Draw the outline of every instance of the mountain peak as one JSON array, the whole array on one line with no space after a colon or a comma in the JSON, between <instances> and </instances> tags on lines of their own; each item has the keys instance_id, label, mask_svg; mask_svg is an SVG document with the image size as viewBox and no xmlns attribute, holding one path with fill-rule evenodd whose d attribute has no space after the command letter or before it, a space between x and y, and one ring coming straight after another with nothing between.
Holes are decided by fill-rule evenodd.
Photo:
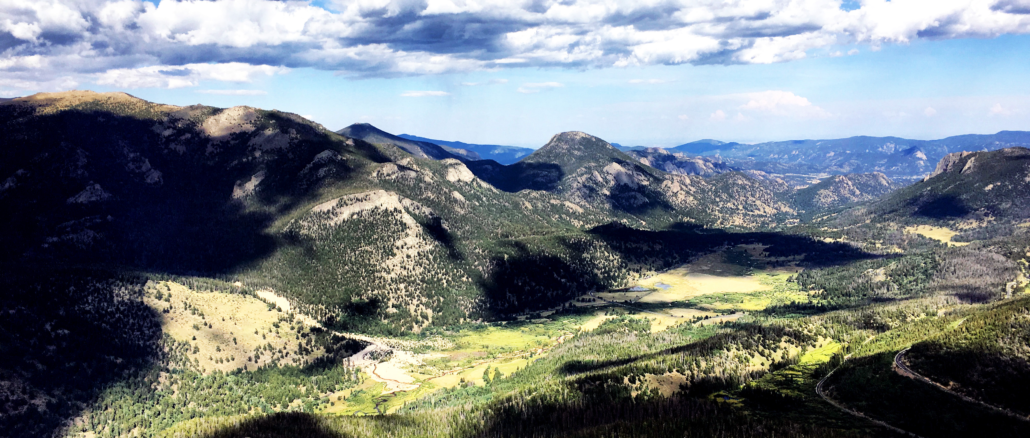
<instances>
[{"instance_id":1,"label":"mountain peak","mask_svg":"<svg viewBox=\"0 0 1030 438\"><path fill-rule=\"evenodd\" d=\"M439 160L450 158L466 161L479 159L478 154L453 148L449 149L433 143L406 139L386 132L368 123L355 123L336 132L336 133L347 137L359 139L370 143L387 144L395 146L408 153L417 157Z\"/></svg>"},{"instance_id":2,"label":"mountain peak","mask_svg":"<svg viewBox=\"0 0 1030 438\"><path fill-rule=\"evenodd\" d=\"M561 165L565 167L564 163L578 162L584 158L594 160L617 157L621 159L632 159L607 142L595 136L579 131L569 131L554 135L548 143L525 159L535 162L545 161Z\"/></svg>"}]
</instances>

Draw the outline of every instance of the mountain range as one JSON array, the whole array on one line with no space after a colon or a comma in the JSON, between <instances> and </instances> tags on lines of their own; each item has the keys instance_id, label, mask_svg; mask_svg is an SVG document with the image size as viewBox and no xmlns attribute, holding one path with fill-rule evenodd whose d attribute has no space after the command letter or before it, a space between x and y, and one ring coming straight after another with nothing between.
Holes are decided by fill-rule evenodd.
<instances>
[{"instance_id":1,"label":"mountain range","mask_svg":"<svg viewBox=\"0 0 1030 438\"><path fill-rule=\"evenodd\" d=\"M409 140L427 142L455 149L459 149L475 153L480 157L484 159L490 159L506 165L515 163L516 162L532 153L534 149L522 147L497 145L473 144L456 141L435 140L402 133L399 137Z\"/></svg>"},{"instance_id":2,"label":"mountain range","mask_svg":"<svg viewBox=\"0 0 1030 438\"><path fill-rule=\"evenodd\" d=\"M986 151L1015 146L1030 147L1030 131L1004 131L989 135L960 135L937 140L914 140L895 137L878 137L860 136L840 139L779 141L750 144L704 139L668 148L614 145L617 149L643 159L656 163L655 167L671 172L708 175L717 169L752 170L788 177L795 185L808 185L828 175L880 172L893 179L911 182L928 174L939 160L949 153L959 151ZM400 137L450 146L478 153L482 158L493 159L503 164L511 164L532 151L524 148L472 145L456 142L442 142L404 134ZM682 154L684 158L674 159L676 153ZM518 151L514 155L507 152L514 149Z\"/></svg>"},{"instance_id":3,"label":"mountain range","mask_svg":"<svg viewBox=\"0 0 1030 438\"><path fill-rule=\"evenodd\" d=\"M924 141L869 137L747 145L704 140L669 149L620 147L582 131L561 132L533 151L393 135L364 123L333 132L296 114L253 107L165 106L122 93L73 92L39 94L0 102L0 289L0 429L10 436L733 436L1026 436L1030 386L1026 317L1030 304L1030 154L1021 131Z\"/></svg>"}]
</instances>

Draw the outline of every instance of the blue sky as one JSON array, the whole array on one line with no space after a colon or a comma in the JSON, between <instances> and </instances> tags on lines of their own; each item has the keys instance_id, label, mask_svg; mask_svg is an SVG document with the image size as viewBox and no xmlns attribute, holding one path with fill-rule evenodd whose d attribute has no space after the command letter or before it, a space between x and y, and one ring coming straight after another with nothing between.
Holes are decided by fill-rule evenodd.
<instances>
[{"instance_id":1,"label":"blue sky","mask_svg":"<svg viewBox=\"0 0 1030 438\"><path fill-rule=\"evenodd\" d=\"M296 112L335 130L355 122L369 122L385 130L448 140L539 147L558 131L581 130L621 144L669 146L704 138L743 142L870 135L929 139L961 134L1030 129L1030 1L872 0L865 1L773 0L758 2L609 2L589 1L401 0L161 2L119 1L11 0L0 7L0 97L70 89L128 92L145 99L170 104L245 105Z\"/></svg>"}]
</instances>

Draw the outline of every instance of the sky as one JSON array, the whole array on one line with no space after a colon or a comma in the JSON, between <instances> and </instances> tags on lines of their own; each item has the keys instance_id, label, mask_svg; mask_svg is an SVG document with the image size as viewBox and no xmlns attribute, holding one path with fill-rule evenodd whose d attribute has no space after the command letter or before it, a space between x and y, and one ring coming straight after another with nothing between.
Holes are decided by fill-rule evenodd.
<instances>
[{"instance_id":1,"label":"sky","mask_svg":"<svg viewBox=\"0 0 1030 438\"><path fill-rule=\"evenodd\" d=\"M746 142L833 138L864 135L933 139L954 135L1030 129L1030 0L753 0L749 1L605 0L330 0L296 1L242 0L208 1L0 0L0 98L66 90L123 91L150 101L177 105L248 106L294 112L335 130L364 121L389 132L465 142L540 147L559 131L583 131L620 144L668 147L700 139Z\"/></svg>"}]
</instances>

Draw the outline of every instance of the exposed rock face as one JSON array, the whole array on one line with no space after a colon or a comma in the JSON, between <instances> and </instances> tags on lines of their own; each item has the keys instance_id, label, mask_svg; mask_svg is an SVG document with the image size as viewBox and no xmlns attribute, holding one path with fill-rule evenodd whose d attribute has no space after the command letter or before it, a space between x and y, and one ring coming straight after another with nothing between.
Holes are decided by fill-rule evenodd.
<instances>
[{"instance_id":1,"label":"exposed rock face","mask_svg":"<svg viewBox=\"0 0 1030 438\"><path fill-rule=\"evenodd\" d=\"M962 159L963 158L974 153L972 152L957 152L948 154L939 161L934 171L924 178L925 181L938 175L954 170Z\"/></svg>"},{"instance_id":2,"label":"exposed rock face","mask_svg":"<svg viewBox=\"0 0 1030 438\"><path fill-rule=\"evenodd\" d=\"M67 204L85 204L93 202L108 200L111 196L111 194L107 192L98 184L91 184L81 192L67 200Z\"/></svg>"},{"instance_id":3,"label":"exposed rock face","mask_svg":"<svg viewBox=\"0 0 1030 438\"><path fill-rule=\"evenodd\" d=\"M1030 217L1030 196L1026 196L1030 188L1030 148L1014 147L990 151L950 153L937 164L936 170L922 181L898 191L869 208L879 217L889 217L902 222L914 216L961 223L988 223L1001 224L1022 221Z\"/></svg>"},{"instance_id":4,"label":"exposed rock face","mask_svg":"<svg viewBox=\"0 0 1030 438\"><path fill-rule=\"evenodd\" d=\"M446 159L442 161L447 165L447 170L445 178L449 181L454 182L472 182L476 177L464 164L457 160L453 159Z\"/></svg>"},{"instance_id":5,"label":"exposed rock face","mask_svg":"<svg viewBox=\"0 0 1030 438\"><path fill-rule=\"evenodd\" d=\"M216 141L224 141L232 134L240 132L253 132L255 128L252 123L257 119L257 113L253 108L242 106L238 106L224 110L213 116L206 119L202 125L203 132Z\"/></svg>"},{"instance_id":6,"label":"exposed rock face","mask_svg":"<svg viewBox=\"0 0 1030 438\"><path fill-rule=\"evenodd\" d=\"M807 211L838 207L853 203L869 201L891 192L900 186L882 173L874 172L875 173L841 175L830 177L814 185L801 190L794 194L795 204L799 209Z\"/></svg>"}]
</instances>

